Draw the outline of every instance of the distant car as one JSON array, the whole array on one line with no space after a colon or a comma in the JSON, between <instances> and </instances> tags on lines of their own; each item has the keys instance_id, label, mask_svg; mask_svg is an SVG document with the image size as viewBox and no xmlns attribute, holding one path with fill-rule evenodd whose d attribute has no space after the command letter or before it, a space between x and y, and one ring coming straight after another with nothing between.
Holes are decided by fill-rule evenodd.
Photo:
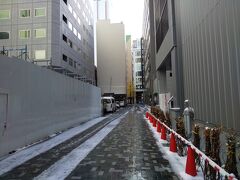
<instances>
[{"instance_id":1,"label":"distant car","mask_svg":"<svg viewBox=\"0 0 240 180\"><path fill-rule=\"evenodd\" d=\"M116 101L116 107L119 108L120 108L120 102L118 101Z\"/></svg>"},{"instance_id":2,"label":"distant car","mask_svg":"<svg viewBox=\"0 0 240 180\"><path fill-rule=\"evenodd\" d=\"M125 104L124 100L121 100L120 103L120 107L124 107L125 105Z\"/></svg>"},{"instance_id":3,"label":"distant car","mask_svg":"<svg viewBox=\"0 0 240 180\"><path fill-rule=\"evenodd\" d=\"M102 97L101 99L103 108L103 112L115 112L116 110L116 106L115 99L112 97Z\"/></svg>"}]
</instances>

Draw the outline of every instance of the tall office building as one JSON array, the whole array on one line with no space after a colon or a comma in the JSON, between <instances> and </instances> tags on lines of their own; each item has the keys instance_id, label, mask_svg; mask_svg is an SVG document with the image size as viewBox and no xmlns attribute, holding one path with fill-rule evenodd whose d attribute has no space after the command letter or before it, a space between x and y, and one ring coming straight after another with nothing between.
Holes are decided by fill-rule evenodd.
<instances>
[{"instance_id":1,"label":"tall office building","mask_svg":"<svg viewBox=\"0 0 240 180\"><path fill-rule=\"evenodd\" d=\"M107 20L111 19L109 17L109 0L92 0L95 1L95 11L96 9L95 16L97 17L94 17L98 20Z\"/></svg>"},{"instance_id":2,"label":"tall office building","mask_svg":"<svg viewBox=\"0 0 240 180\"><path fill-rule=\"evenodd\" d=\"M239 35L240 29L240 23L238 20L240 13L238 7L240 7L240 1L217 0L215 1L196 1L162 0L151 1L145 0L145 9L143 28L147 29L153 27L155 38L148 43L148 36L144 34L145 48L145 53L148 52L148 44L156 44L155 52L145 54L145 62L148 62L148 57L155 57L155 70L157 81L157 90L159 97L160 105L163 100L162 104L166 104L166 95L174 97L170 107L180 107L182 113L184 107L183 104L184 99L189 99L192 107L195 109L195 118L201 121L210 123L239 131L240 123L238 120L240 117L240 74L239 57L240 51L239 47L240 41ZM149 21L149 19L155 19L155 21Z\"/></svg>"},{"instance_id":3,"label":"tall office building","mask_svg":"<svg viewBox=\"0 0 240 180\"><path fill-rule=\"evenodd\" d=\"M110 19L109 16L109 0L92 0L93 2L94 11L94 15L96 20L106 20Z\"/></svg>"},{"instance_id":4,"label":"tall office building","mask_svg":"<svg viewBox=\"0 0 240 180\"><path fill-rule=\"evenodd\" d=\"M143 73L144 73L142 68L142 64L141 47L141 39L135 39L137 40L133 40L132 48L133 64L133 74L134 84L135 98L135 102L138 103L142 102L143 98L144 87L143 84Z\"/></svg>"},{"instance_id":5,"label":"tall office building","mask_svg":"<svg viewBox=\"0 0 240 180\"><path fill-rule=\"evenodd\" d=\"M14 1L1 0L0 3L0 46L4 46L4 50L0 50L3 53L12 56L22 57L22 54L27 54L28 59L41 66L49 66L55 70L76 78L81 79L90 83L95 84L94 69L94 49L93 26L93 13L88 0L44 0L40 2L36 0L26 1L22 0Z\"/></svg>"},{"instance_id":6,"label":"tall office building","mask_svg":"<svg viewBox=\"0 0 240 180\"><path fill-rule=\"evenodd\" d=\"M144 3L143 27L142 32L143 32L142 47L143 51L142 54L144 66L144 77L145 75L144 82L145 89L144 94L144 101L149 104L154 104L154 94L156 94L158 88L154 87L154 81L156 85L156 72L155 68L156 64L155 59L155 37L154 20L154 16L153 5L153 1L151 0L145 0Z\"/></svg>"},{"instance_id":7,"label":"tall office building","mask_svg":"<svg viewBox=\"0 0 240 180\"><path fill-rule=\"evenodd\" d=\"M116 98L122 99L126 99L126 89L127 91L126 82L126 64L125 47L125 43L124 24L120 23L110 23L110 20L99 20L96 25L97 43L97 60L98 86L102 89L102 94L109 93L114 93Z\"/></svg>"}]
</instances>

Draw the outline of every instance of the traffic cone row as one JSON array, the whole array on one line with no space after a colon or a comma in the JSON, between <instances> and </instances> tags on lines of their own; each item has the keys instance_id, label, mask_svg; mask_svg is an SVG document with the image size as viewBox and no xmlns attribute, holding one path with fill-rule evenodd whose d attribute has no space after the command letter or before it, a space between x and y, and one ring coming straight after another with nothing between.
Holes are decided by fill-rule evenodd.
<instances>
[{"instance_id":1,"label":"traffic cone row","mask_svg":"<svg viewBox=\"0 0 240 180\"><path fill-rule=\"evenodd\" d=\"M159 121L157 124L157 132L159 132L160 134L161 130L161 123Z\"/></svg>"},{"instance_id":2,"label":"traffic cone row","mask_svg":"<svg viewBox=\"0 0 240 180\"><path fill-rule=\"evenodd\" d=\"M165 126L162 126L161 133L161 139L163 140L167 140L166 134L166 130Z\"/></svg>"},{"instance_id":3,"label":"traffic cone row","mask_svg":"<svg viewBox=\"0 0 240 180\"><path fill-rule=\"evenodd\" d=\"M190 175L192 176L196 176L197 175L196 166L195 159L195 155L194 155L195 153L193 149L192 150L191 146L188 146L187 157L185 172Z\"/></svg>"},{"instance_id":4,"label":"traffic cone row","mask_svg":"<svg viewBox=\"0 0 240 180\"><path fill-rule=\"evenodd\" d=\"M188 145L187 158L185 170L185 174L186 173L192 176L196 176L197 175L195 159L195 152L190 145L189 147ZM147 111L146 115L146 119L147 117L151 123L152 123L153 127L157 127L157 132L161 133L161 138L162 140L166 140L167 138L166 131L166 127L154 117L149 113ZM177 151L177 146L176 142L175 135L174 133L171 133L170 140L170 145L169 150L172 152L176 153Z\"/></svg>"},{"instance_id":5,"label":"traffic cone row","mask_svg":"<svg viewBox=\"0 0 240 180\"><path fill-rule=\"evenodd\" d=\"M153 119L153 127L156 127L157 120L154 118Z\"/></svg>"},{"instance_id":6,"label":"traffic cone row","mask_svg":"<svg viewBox=\"0 0 240 180\"><path fill-rule=\"evenodd\" d=\"M173 152L177 152L177 147L175 137L173 133L171 133L170 142L170 151Z\"/></svg>"},{"instance_id":7,"label":"traffic cone row","mask_svg":"<svg viewBox=\"0 0 240 180\"><path fill-rule=\"evenodd\" d=\"M147 111L146 113L146 118L148 118L149 117L149 113Z\"/></svg>"}]
</instances>

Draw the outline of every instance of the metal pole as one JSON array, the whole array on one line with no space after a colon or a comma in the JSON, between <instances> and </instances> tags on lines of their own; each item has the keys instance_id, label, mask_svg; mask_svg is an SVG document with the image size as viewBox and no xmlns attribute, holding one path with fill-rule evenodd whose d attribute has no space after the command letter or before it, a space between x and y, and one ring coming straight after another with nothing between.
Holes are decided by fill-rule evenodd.
<instances>
[{"instance_id":1,"label":"metal pole","mask_svg":"<svg viewBox=\"0 0 240 180\"><path fill-rule=\"evenodd\" d=\"M99 14L98 16L99 11L98 2L98 0L97 1L97 21L99 18Z\"/></svg>"},{"instance_id":2,"label":"metal pole","mask_svg":"<svg viewBox=\"0 0 240 180\"><path fill-rule=\"evenodd\" d=\"M27 45L25 45L25 60L27 60Z\"/></svg>"}]
</instances>

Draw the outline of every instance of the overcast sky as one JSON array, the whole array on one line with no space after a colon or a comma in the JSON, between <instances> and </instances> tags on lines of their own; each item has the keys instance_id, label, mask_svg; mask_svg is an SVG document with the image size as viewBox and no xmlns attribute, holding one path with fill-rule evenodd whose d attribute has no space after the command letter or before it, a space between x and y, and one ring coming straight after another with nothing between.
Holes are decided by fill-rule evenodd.
<instances>
[{"instance_id":1,"label":"overcast sky","mask_svg":"<svg viewBox=\"0 0 240 180\"><path fill-rule=\"evenodd\" d=\"M142 25L143 9L144 1L142 0L109 0L110 4L110 8L109 6L110 12L110 16L111 22L123 22L125 26L125 33L126 35L131 34L132 36L132 38L141 38L142 34Z\"/></svg>"}]
</instances>

